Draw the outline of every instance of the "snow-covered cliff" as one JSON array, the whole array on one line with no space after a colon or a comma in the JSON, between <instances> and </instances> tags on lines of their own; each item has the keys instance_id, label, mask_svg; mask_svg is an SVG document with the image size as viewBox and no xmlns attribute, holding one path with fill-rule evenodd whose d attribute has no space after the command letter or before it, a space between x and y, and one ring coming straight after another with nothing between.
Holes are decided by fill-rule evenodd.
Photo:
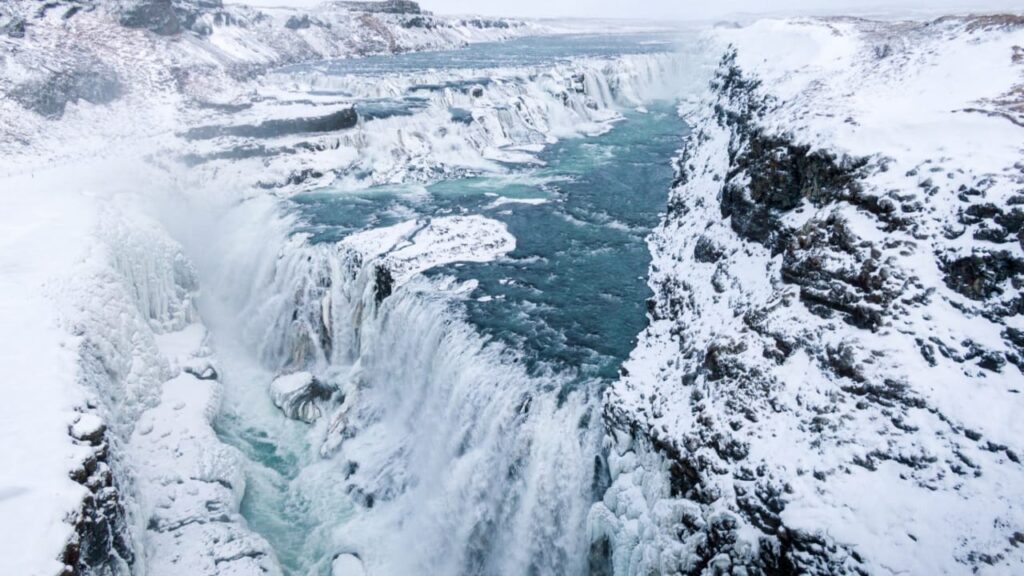
<instances>
[{"instance_id":1,"label":"snow-covered cliff","mask_svg":"<svg viewBox=\"0 0 1024 576\"><path fill-rule=\"evenodd\" d=\"M709 35L723 56L703 104L690 112L695 128L678 162L678 179L663 223L652 237L650 324L605 401L612 486L590 515L594 552L611 554L616 573L1007 574L1024 571L1024 431L1019 415L1024 407L1024 228L1024 17L945 18L930 23L880 23L854 20L766 21L743 28L718 28Z\"/></svg>"}]
</instances>

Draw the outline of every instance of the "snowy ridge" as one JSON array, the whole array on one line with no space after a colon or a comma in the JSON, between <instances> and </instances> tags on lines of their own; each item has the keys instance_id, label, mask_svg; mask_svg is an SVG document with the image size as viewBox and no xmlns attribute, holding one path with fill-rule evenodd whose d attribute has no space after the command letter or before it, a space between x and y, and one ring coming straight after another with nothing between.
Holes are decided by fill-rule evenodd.
<instances>
[{"instance_id":1,"label":"snowy ridge","mask_svg":"<svg viewBox=\"0 0 1024 576\"><path fill-rule=\"evenodd\" d=\"M143 199L136 192L166 175L147 166L110 161L76 167L74 185L60 169L7 180L3 198L14 216L34 219L6 223L4 229L28 245L5 251L4 282L28 291L24 296L11 292L16 307L5 313L4 343L35 366L36 376L24 376L25 388L10 388L9 406L12 426L3 454L11 463L3 480L5 487L24 485L2 502L4 518L19 523L18 530L4 528L3 572L25 574L90 573L121 574L144 570L150 574L177 573L173 546L153 545L161 537L180 543L175 532L200 522L207 533L220 529L223 546L206 544L189 552L190 563L223 561L237 551L267 552L266 542L249 535L237 510L243 487L230 451L215 437L210 422L218 398L216 372L192 354L209 356L198 347L202 334L195 305L198 288L195 272L180 246L146 210L153 198ZM155 436L145 435L159 411L172 411L168 429ZM234 489L215 494L196 489L223 481ZM173 476L166 469L169 450L176 454ZM48 362L41 351L54 348L62 353ZM204 389L181 395L193 380ZM12 414L31 415L31 422L22 422ZM23 315L35 319L28 325L18 321ZM19 352L19 342L37 351ZM116 183L109 180L112 171L120 175ZM181 523L169 528L165 518Z\"/></svg>"},{"instance_id":2,"label":"snowy ridge","mask_svg":"<svg viewBox=\"0 0 1024 576\"><path fill-rule=\"evenodd\" d=\"M1007 574L1024 570L1024 483L1021 381L1024 364L1021 311L1024 264L1021 155L1024 17L992 16L919 23L877 23L857 20L771 21L711 33L724 55L705 102L693 111L694 131L679 161L679 175L664 223L651 238L651 324L605 401L612 486L591 513L592 546L611 555L616 573Z\"/></svg>"}]
</instances>

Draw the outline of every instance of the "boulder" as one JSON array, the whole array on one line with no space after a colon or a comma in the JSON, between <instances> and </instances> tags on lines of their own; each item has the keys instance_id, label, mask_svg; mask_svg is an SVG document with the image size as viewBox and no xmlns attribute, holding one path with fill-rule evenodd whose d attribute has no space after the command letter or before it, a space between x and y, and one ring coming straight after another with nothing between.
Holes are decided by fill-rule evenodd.
<instances>
[{"instance_id":1,"label":"boulder","mask_svg":"<svg viewBox=\"0 0 1024 576\"><path fill-rule=\"evenodd\" d=\"M309 372L296 372L278 377L271 385L271 395L274 403L290 418L309 423L313 423L322 416L322 411L317 403L329 400L333 394L333 390L318 380Z\"/></svg>"}]
</instances>

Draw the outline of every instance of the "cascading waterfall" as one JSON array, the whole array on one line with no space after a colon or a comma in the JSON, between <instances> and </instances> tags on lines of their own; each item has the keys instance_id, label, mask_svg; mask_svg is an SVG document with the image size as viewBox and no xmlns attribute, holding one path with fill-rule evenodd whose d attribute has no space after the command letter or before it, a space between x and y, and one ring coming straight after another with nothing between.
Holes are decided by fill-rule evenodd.
<instances>
[{"instance_id":1,"label":"cascading waterfall","mask_svg":"<svg viewBox=\"0 0 1024 576\"><path fill-rule=\"evenodd\" d=\"M298 490L321 491L328 482L345 486L331 491L366 511L321 536L324 549L355 552L377 573L586 573L588 543L582 528L592 498L594 459L600 441L598 399L584 389L566 392L567 382L557 377L530 377L515 352L483 338L462 318L456 304L465 287L451 281L415 278L378 303L376 261L360 262L360 255L325 245L310 246L289 241L265 285L242 314L261 363L275 371L309 370L335 390L333 406L309 433L323 461L292 480ZM326 525L338 521L333 507L318 520ZM305 510L315 519L317 510Z\"/></svg>"},{"instance_id":2,"label":"cascading waterfall","mask_svg":"<svg viewBox=\"0 0 1024 576\"><path fill-rule=\"evenodd\" d=\"M605 559L592 557L586 528L588 511L605 484L606 467L601 456L601 386L558 370L529 368L521 351L483 334L467 319L464 304L475 284L445 274L391 276L386 254L356 249L342 243L313 244L279 199L262 196L183 214L177 230L203 279L200 313L213 334L225 387L222 412L217 421L221 437L250 456L249 485L242 507L251 526L272 542L287 573L324 574L338 555L357 558L370 574L583 574L603 572ZM468 129L446 113L471 96L455 89L431 93L427 112L413 116L413 126L424 125L423 133L464 130L454 148L537 144L571 133L574 121L608 122L619 105L635 106L663 93L666 75L677 66L675 57L657 55L581 67L568 65L546 75L528 76L492 90L491 99L511 102L511 107L493 107ZM304 375L311 388L297 391L311 424L285 420L267 392L281 375ZM381 158L409 159L409 143L385 153L388 138L380 138ZM384 174L407 176L384 162L372 168ZM374 130L384 134L397 119L382 119ZM421 152L425 160L437 153L436 141Z\"/></svg>"},{"instance_id":3,"label":"cascading waterfall","mask_svg":"<svg viewBox=\"0 0 1024 576\"><path fill-rule=\"evenodd\" d=\"M394 75L333 75L318 71L300 71L272 78L296 100L307 94L343 95L357 103L370 102L378 107L386 105L388 112L377 111L355 128L332 135L329 148L314 164L320 172L337 174L337 186L352 189L414 181L423 182L502 170L507 164L533 161L530 151L560 138L601 134L617 116L617 110L639 106L653 99L674 98L693 63L687 54L661 54L628 55L613 59L585 58L553 65L484 69L463 69Z\"/></svg>"}]
</instances>

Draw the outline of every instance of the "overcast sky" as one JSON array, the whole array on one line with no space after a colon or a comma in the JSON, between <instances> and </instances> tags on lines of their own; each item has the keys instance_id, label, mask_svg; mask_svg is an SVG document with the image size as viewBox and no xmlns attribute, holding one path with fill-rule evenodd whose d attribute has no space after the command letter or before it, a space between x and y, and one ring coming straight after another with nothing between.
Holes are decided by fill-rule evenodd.
<instances>
[{"instance_id":1,"label":"overcast sky","mask_svg":"<svg viewBox=\"0 0 1024 576\"><path fill-rule=\"evenodd\" d=\"M903 12L930 15L940 12L1023 9L1024 1L1020 0L734 0L419 0L422 7L440 14L474 14L531 17L645 18L650 19L699 19L718 18L737 13L831 13L844 12L862 14ZM245 3L268 6L308 6L317 4L320 0L228 0L233 3Z\"/></svg>"}]
</instances>

